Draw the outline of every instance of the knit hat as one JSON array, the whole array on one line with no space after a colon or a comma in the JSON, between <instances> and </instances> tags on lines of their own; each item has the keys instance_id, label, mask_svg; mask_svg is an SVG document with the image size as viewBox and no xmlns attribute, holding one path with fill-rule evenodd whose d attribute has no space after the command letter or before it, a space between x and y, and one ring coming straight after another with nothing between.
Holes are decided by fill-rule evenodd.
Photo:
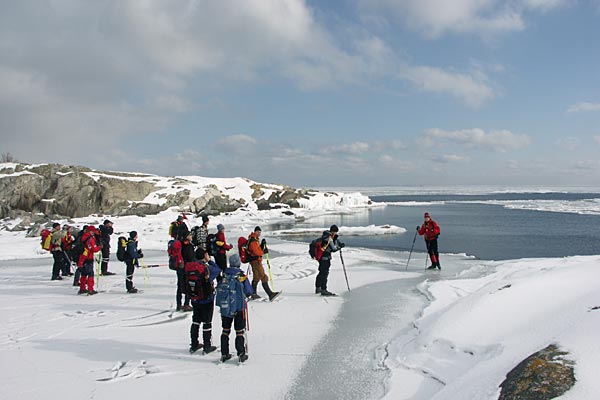
<instances>
[{"instance_id":1,"label":"knit hat","mask_svg":"<svg viewBox=\"0 0 600 400\"><path fill-rule=\"evenodd\" d=\"M229 266L232 268L239 268L241 264L240 258L238 254L234 254L229 257Z\"/></svg>"},{"instance_id":2,"label":"knit hat","mask_svg":"<svg viewBox=\"0 0 600 400\"><path fill-rule=\"evenodd\" d=\"M329 230L331 232L337 232L339 231L339 227L338 229L337 224L336 226L335 224L331 226Z\"/></svg>"},{"instance_id":3,"label":"knit hat","mask_svg":"<svg viewBox=\"0 0 600 400\"><path fill-rule=\"evenodd\" d=\"M106 225L112 223L112 221L111 221L107 219L105 219L103 224Z\"/></svg>"},{"instance_id":4,"label":"knit hat","mask_svg":"<svg viewBox=\"0 0 600 400\"><path fill-rule=\"evenodd\" d=\"M262 233L262 228L261 230L260 226L256 226L254 229L254 232L261 231Z\"/></svg>"},{"instance_id":5,"label":"knit hat","mask_svg":"<svg viewBox=\"0 0 600 400\"><path fill-rule=\"evenodd\" d=\"M424 213L424 218L429 218L430 216L431 215L427 212Z\"/></svg>"},{"instance_id":6,"label":"knit hat","mask_svg":"<svg viewBox=\"0 0 600 400\"><path fill-rule=\"evenodd\" d=\"M209 217L207 215L203 215L202 218L202 222L205 223L209 221Z\"/></svg>"},{"instance_id":7,"label":"knit hat","mask_svg":"<svg viewBox=\"0 0 600 400\"><path fill-rule=\"evenodd\" d=\"M129 233L130 239L134 239L137 235L137 232L136 231L132 231Z\"/></svg>"},{"instance_id":8,"label":"knit hat","mask_svg":"<svg viewBox=\"0 0 600 400\"><path fill-rule=\"evenodd\" d=\"M224 226L223 224L218 224L217 227L217 231L221 231L226 228Z\"/></svg>"},{"instance_id":9,"label":"knit hat","mask_svg":"<svg viewBox=\"0 0 600 400\"><path fill-rule=\"evenodd\" d=\"M52 227L55 228L60 227L60 224L56 222L54 223L53 223Z\"/></svg>"}]
</instances>

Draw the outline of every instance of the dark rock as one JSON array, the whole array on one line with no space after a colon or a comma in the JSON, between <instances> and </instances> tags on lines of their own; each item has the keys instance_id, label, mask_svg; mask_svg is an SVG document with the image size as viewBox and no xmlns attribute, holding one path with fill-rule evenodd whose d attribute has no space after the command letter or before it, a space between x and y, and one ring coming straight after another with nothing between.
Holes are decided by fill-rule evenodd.
<instances>
[{"instance_id":1,"label":"dark rock","mask_svg":"<svg viewBox=\"0 0 600 400\"><path fill-rule=\"evenodd\" d=\"M549 346L533 354L517 365L513 370L508 373L504 382L500 385L501 389L499 400L544 400L553 399L562 395L572 388L576 381L574 374L574 362L565 358L568 352L560 351L556 345L549 345Z\"/></svg>"}]
</instances>

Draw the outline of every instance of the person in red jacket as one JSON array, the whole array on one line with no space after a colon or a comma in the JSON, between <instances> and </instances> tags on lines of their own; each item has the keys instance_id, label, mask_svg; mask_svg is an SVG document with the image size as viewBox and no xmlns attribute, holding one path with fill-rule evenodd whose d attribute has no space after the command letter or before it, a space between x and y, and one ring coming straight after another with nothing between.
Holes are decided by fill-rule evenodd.
<instances>
[{"instance_id":1,"label":"person in red jacket","mask_svg":"<svg viewBox=\"0 0 600 400\"><path fill-rule=\"evenodd\" d=\"M79 283L80 289L78 294L84 294L93 295L97 293L94 289L94 254L102 249L102 244L97 244L96 238L99 234L98 230L93 226L89 226L82 236L82 243L84 244L83 251L79 258L77 265L81 272L80 282Z\"/></svg>"},{"instance_id":2,"label":"person in red jacket","mask_svg":"<svg viewBox=\"0 0 600 400\"><path fill-rule=\"evenodd\" d=\"M225 233L225 228L222 224L218 224L217 227L218 232L216 235L217 254L215 256L215 261L223 272L227 267L227 251L234 247L230 244L226 244Z\"/></svg>"},{"instance_id":3,"label":"person in red jacket","mask_svg":"<svg viewBox=\"0 0 600 400\"><path fill-rule=\"evenodd\" d=\"M439 259L438 246L437 239L440 234L440 229L437 223L431 219L429 214L427 211L424 215L424 222L421 227L417 226L417 230L419 235L424 235L425 240L429 256L431 260L432 265L426 269L436 269L441 270Z\"/></svg>"}]
</instances>

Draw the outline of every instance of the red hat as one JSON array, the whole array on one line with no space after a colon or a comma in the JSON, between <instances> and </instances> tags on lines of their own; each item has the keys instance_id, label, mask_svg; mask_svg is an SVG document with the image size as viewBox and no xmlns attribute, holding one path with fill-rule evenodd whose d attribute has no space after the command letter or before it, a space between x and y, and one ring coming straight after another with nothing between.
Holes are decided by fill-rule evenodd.
<instances>
[{"instance_id":1,"label":"red hat","mask_svg":"<svg viewBox=\"0 0 600 400\"><path fill-rule=\"evenodd\" d=\"M430 216L428 212L425 212L424 214L424 218L429 218Z\"/></svg>"}]
</instances>

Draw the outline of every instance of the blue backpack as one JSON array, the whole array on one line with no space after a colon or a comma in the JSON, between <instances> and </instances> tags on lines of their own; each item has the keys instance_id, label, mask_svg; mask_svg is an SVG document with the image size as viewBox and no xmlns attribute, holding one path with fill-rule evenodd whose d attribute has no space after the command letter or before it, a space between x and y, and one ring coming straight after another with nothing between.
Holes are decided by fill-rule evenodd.
<instances>
[{"instance_id":1,"label":"blue backpack","mask_svg":"<svg viewBox=\"0 0 600 400\"><path fill-rule=\"evenodd\" d=\"M221 316L232 317L239 311L243 310L245 306L245 297L243 283L239 280L247 278L239 273L233 274L225 274L221 282L217 285L216 294L216 304L220 309Z\"/></svg>"}]
</instances>

